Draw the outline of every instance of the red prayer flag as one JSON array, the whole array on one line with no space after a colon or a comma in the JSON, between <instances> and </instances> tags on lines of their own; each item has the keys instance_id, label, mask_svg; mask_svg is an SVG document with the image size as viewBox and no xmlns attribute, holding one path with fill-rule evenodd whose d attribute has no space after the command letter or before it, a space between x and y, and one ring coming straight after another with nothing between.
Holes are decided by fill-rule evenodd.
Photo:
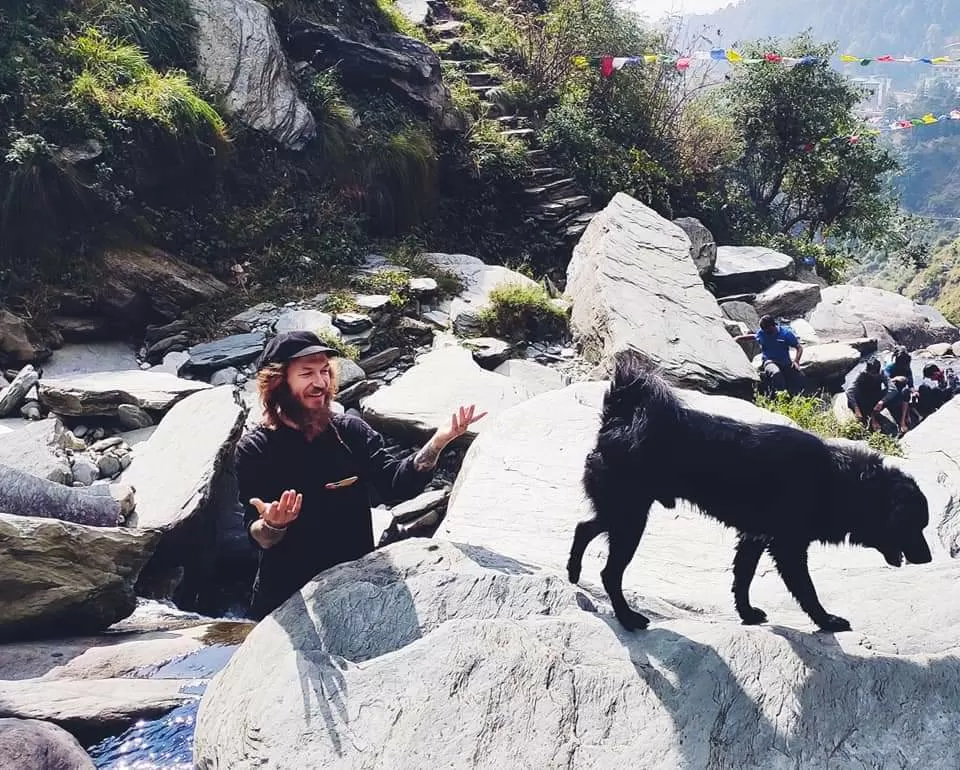
<instances>
[{"instance_id":1,"label":"red prayer flag","mask_svg":"<svg viewBox=\"0 0 960 770\"><path fill-rule=\"evenodd\" d=\"M608 78L612 76L613 70L613 56L603 56L601 59L601 65L600 69L603 77Z\"/></svg>"}]
</instances>

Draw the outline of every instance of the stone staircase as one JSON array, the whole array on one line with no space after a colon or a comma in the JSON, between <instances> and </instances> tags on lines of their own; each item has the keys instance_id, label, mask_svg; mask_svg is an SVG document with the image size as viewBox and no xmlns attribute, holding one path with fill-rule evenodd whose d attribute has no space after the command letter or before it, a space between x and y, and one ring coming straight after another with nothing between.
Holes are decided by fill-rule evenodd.
<instances>
[{"instance_id":1,"label":"stone staircase","mask_svg":"<svg viewBox=\"0 0 960 770\"><path fill-rule=\"evenodd\" d=\"M426 0L430 9L424 27L430 42L443 44L439 57L447 65L458 69L463 75L470 89L479 97L483 116L499 123L501 136L522 142L526 147L530 169L524 191L524 210L527 220L539 224L559 248L572 248L596 213L589 196L579 189L577 183L547 151L538 145L538 132L531 117L505 108L497 97L502 81L496 70L497 62L489 55L472 50L460 36L465 23L455 17L455 12L442 0Z\"/></svg>"}]
</instances>

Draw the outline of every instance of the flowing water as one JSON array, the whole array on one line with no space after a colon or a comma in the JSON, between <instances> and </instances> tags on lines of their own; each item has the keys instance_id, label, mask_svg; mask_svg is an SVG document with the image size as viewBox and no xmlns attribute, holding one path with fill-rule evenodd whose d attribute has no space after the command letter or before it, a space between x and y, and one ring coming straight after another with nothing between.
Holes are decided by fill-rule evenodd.
<instances>
[{"instance_id":1,"label":"flowing water","mask_svg":"<svg viewBox=\"0 0 960 770\"><path fill-rule=\"evenodd\" d=\"M195 722L201 696L208 680L225 666L239 645L238 640L249 628L229 621L214 622L210 636L212 645L160 666L137 672L137 678L174 679L183 680L182 692L196 695L195 699L156 719L142 720L118 735L109 737L86 749L100 770L192 770Z\"/></svg>"}]
</instances>

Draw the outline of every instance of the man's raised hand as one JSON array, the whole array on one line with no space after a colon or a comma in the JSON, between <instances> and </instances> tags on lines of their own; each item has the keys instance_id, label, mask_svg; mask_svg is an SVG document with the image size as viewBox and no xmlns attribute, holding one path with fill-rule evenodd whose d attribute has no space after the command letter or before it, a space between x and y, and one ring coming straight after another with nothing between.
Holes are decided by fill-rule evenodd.
<instances>
[{"instance_id":1,"label":"man's raised hand","mask_svg":"<svg viewBox=\"0 0 960 770\"><path fill-rule=\"evenodd\" d=\"M284 528L297 518L300 512L303 496L294 490L285 490L279 500L268 504L257 498L253 498L249 501L257 510L261 519L269 526L278 529Z\"/></svg>"}]
</instances>

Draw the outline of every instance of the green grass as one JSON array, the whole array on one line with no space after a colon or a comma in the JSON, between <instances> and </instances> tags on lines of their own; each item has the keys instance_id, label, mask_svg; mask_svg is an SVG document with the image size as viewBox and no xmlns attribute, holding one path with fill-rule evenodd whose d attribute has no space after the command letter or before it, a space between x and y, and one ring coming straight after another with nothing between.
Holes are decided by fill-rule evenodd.
<instances>
[{"instance_id":1,"label":"green grass","mask_svg":"<svg viewBox=\"0 0 960 770\"><path fill-rule=\"evenodd\" d=\"M480 311L479 320L485 334L511 340L524 338L547 339L560 337L567 330L567 314L550 300L543 287L518 284L503 284L490 291L489 304Z\"/></svg>"},{"instance_id":2,"label":"green grass","mask_svg":"<svg viewBox=\"0 0 960 770\"><path fill-rule=\"evenodd\" d=\"M816 396L792 396L784 392L780 392L771 397L760 395L756 397L756 404L760 407L787 417L792 420L801 428L825 438L841 438L866 442L871 448L886 455L903 456L902 448L896 439L880 432L871 432L855 420L844 423L839 422L833 412L829 403Z\"/></svg>"},{"instance_id":3,"label":"green grass","mask_svg":"<svg viewBox=\"0 0 960 770\"><path fill-rule=\"evenodd\" d=\"M358 359L360 353L357 346L347 343L327 329L322 329L317 331L317 335L323 343L337 350L341 356L354 360Z\"/></svg>"}]
</instances>

